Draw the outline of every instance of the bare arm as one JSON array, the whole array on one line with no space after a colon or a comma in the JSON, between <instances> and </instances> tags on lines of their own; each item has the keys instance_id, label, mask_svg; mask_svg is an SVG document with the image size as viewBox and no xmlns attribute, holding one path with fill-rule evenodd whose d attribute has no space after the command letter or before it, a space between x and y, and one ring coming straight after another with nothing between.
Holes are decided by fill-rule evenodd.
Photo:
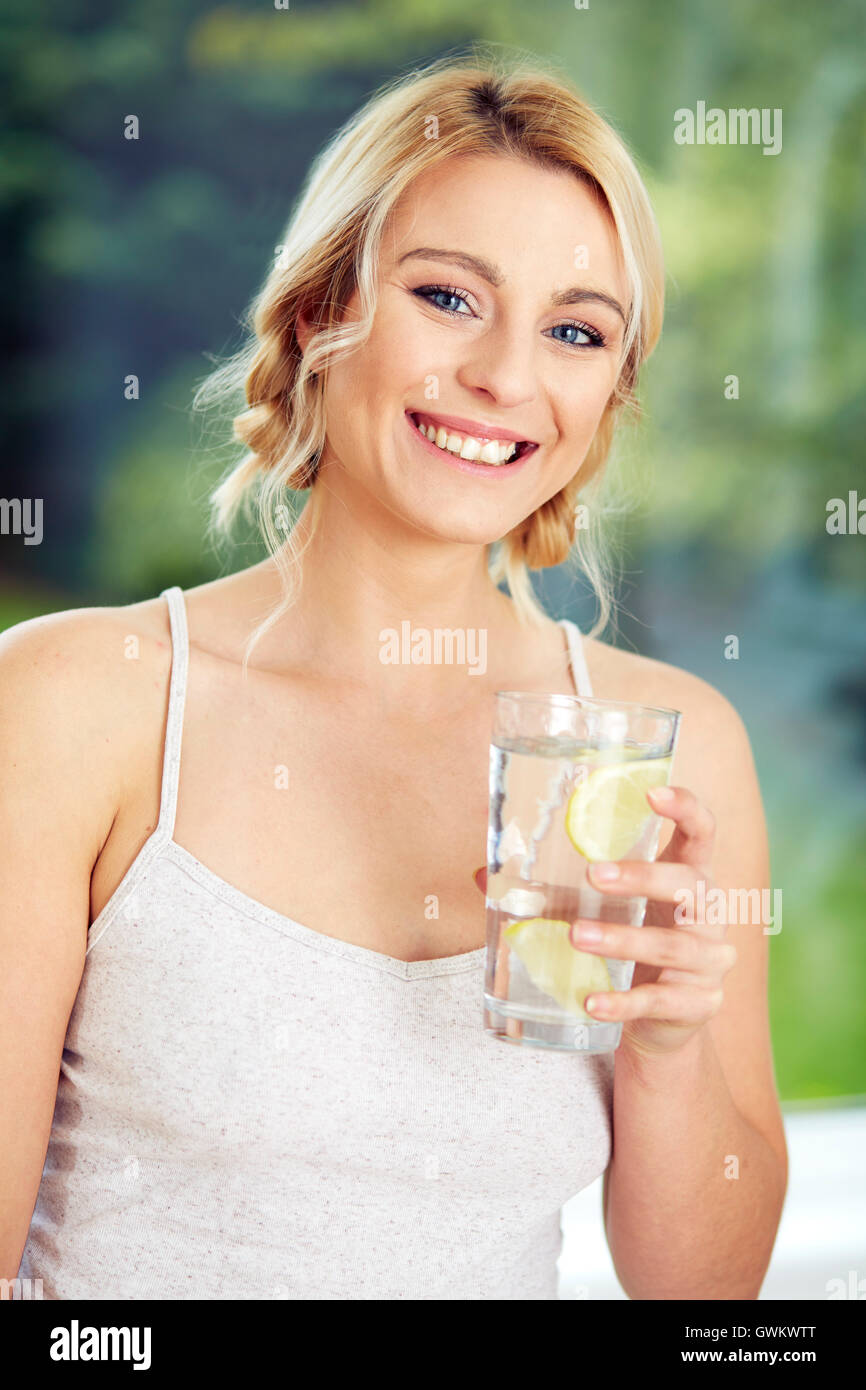
<instances>
[{"instance_id":1,"label":"bare arm","mask_svg":"<svg viewBox=\"0 0 866 1390\"><path fill-rule=\"evenodd\" d=\"M626 1293L634 1299L756 1299L770 1259L783 1205L787 1180L787 1152L774 1078L767 1008L769 936L757 920L730 924L725 938L736 947L737 961L725 978L723 1002L718 1012L681 1048L666 1055L643 1056L620 1049L614 1068L614 1150L603 1188L606 1231L617 1274ZM769 858L763 809L748 738L736 711L714 690L684 709L683 736L673 782L691 789L713 813L717 826L712 880L721 890L769 888Z\"/></svg>"},{"instance_id":2,"label":"bare arm","mask_svg":"<svg viewBox=\"0 0 866 1390\"><path fill-rule=\"evenodd\" d=\"M0 886L0 1279L16 1277L39 1187L51 1127L64 1037L84 966L91 870L111 827L116 807L104 662L105 626L89 609L23 623L0 636Z\"/></svg>"}]
</instances>

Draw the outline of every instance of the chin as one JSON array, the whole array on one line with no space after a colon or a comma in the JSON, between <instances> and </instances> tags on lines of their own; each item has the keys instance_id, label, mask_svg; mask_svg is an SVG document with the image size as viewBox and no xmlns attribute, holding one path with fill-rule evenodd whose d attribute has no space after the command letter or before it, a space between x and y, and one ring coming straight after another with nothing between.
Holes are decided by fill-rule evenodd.
<instances>
[{"instance_id":1,"label":"chin","mask_svg":"<svg viewBox=\"0 0 866 1390\"><path fill-rule=\"evenodd\" d=\"M449 496L446 490L424 486L420 493L413 488L409 496L405 488L385 502L392 516L400 518L404 525L426 536L457 544L481 546L492 544L518 525L521 517L502 517L501 510L488 503L485 508L483 499Z\"/></svg>"},{"instance_id":2,"label":"chin","mask_svg":"<svg viewBox=\"0 0 866 1390\"><path fill-rule=\"evenodd\" d=\"M440 508L435 514L418 510L405 515L406 523L425 535L446 542L463 545L486 546L497 541L511 529L511 525L504 531L490 525L480 525L477 517L443 516Z\"/></svg>"}]
</instances>

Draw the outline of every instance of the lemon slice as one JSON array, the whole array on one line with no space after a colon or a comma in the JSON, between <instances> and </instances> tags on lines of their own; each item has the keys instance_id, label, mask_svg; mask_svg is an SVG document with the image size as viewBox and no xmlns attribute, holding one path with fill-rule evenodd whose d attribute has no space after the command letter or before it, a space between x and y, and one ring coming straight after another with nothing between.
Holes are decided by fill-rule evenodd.
<instances>
[{"instance_id":1,"label":"lemon slice","mask_svg":"<svg viewBox=\"0 0 866 1390\"><path fill-rule=\"evenodd\" d=\"M583 1009L584 1000L591 992L612 990L612 985L606 962L597 956L581 952L572 945L569 939L570 923L541 917L513 923L504 929L502 935L522 962L531 980L536 987L553 998L563 1009L584 1018L590 1018Z\"/></svg>"},{"instance_id":2,"label":"lemon slice","mask_svg":"<svg viewBox=\"0 0 866 1390\"><path fill-rule=\"evenodd\" d=\"M667 784L671 765L671 757L627 761L598 767L579 783L568 803L565 822L566 831L574 847L589 861L616 860L626 855L639 838L646 823L654 813L646 799L647 790Z\"/></svg>"}]
</instances>

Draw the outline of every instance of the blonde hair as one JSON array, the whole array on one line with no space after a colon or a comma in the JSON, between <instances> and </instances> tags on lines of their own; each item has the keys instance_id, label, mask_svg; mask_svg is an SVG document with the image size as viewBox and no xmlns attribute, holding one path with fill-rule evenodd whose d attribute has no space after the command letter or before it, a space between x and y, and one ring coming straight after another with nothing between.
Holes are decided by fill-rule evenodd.
<instances>
[{"instance_id":1,"label":"blonde hair","mask_svg":"<svg viewBox=\"0 0 866 1390\"><path fill-rule=\"evenodd\" d=\"M631 295L618 377L586 456L567 485L488 549L489 573L496 584L506 580L520 620L538 623L547 619L534 594L528 572L572 560L589 580L600 609L590 636L608 625L613 598L597 507L588 504L589 528L576 526L576 506L590 484L599 484L621 410L640 416L635 390L639 369L658 341L663 314L664 270L659 228L640 174L621 137L565 81L526 57L507 59L488 49L474 49L468 54L437 60L384 86L337 132L313 164L282 238L283 245L244 321L250 337L244 348L206 378L195 393L193 408L201 410L245 391L246 408L233 419L233 435L248 451L213 493L212 530L226 534L241 507L248 516L255 497L259 529L282 575L284 600L253 635L250 646L292 604L302 549L290 525L293 495L311 489L305 513L314 529L320 496L315 484L326 428L320 379L330 363L354 351L367 338L375 311L378 255L384 226L397 201L419 175L455 155L493 153L522 157L548 168L568 170L594 191L615 224ZM315 325L305 353L300 350L294 327L301 311ZM347 300L358 290L358 319L348 324L339 323Z\"/></svg>"}]
</instances>

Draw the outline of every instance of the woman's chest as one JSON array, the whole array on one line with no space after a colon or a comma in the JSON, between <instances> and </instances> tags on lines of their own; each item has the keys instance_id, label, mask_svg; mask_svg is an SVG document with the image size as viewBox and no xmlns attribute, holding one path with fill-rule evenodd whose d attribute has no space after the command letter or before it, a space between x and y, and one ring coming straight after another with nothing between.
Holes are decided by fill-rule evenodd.
<instances>
[{"instance_id":1,"label":"woman's chest","mask_svg":"<svg viewBox=\"0 0 866 1390\"><path fill-rule=\"evenodd\" d=\"M197 1208L193 1215L211 1232L244 1232L273 1248L325 1226L345 1203L381 1204L381 1219L423 1218L428 1199L487 1235L531 1237L532 1228L605 1168L609 1159L613 1058L507 1047L482 1031L481 970L450 963L403 975L391 961L359 958L326 946L316 950L292 928L246 916L217 895L191 890L184 868L169 853L152 864L144 890L122 907L88 959L84 986L70 1019L55 1130L59 1145L80 1151L75 1176L87 1196L117 1177L118 1156L128 1149L132 1115L136 1137L136 1198L167 1205L176 1218L178 1185ZM141 1007L128 1007L132 986Z\"/></svg>"},{"instance_id":2,"label":"woman's chest","mask_svg":"<svg viewBox=\"0 0 866 1390\"><path fill-rule=\"evenodd\" d=\"M326 711L320 706L300 722L228 720L219 727L191 724L185 739L175 839L217 874L251 897L316 930L404 960L429 959L473 950L485 944L484 902L472 874L485 863L490 719L486 710L466 711L461 719L428 721L405 716L379 720L360 710Z\"/></svg>"}]
</instances>

